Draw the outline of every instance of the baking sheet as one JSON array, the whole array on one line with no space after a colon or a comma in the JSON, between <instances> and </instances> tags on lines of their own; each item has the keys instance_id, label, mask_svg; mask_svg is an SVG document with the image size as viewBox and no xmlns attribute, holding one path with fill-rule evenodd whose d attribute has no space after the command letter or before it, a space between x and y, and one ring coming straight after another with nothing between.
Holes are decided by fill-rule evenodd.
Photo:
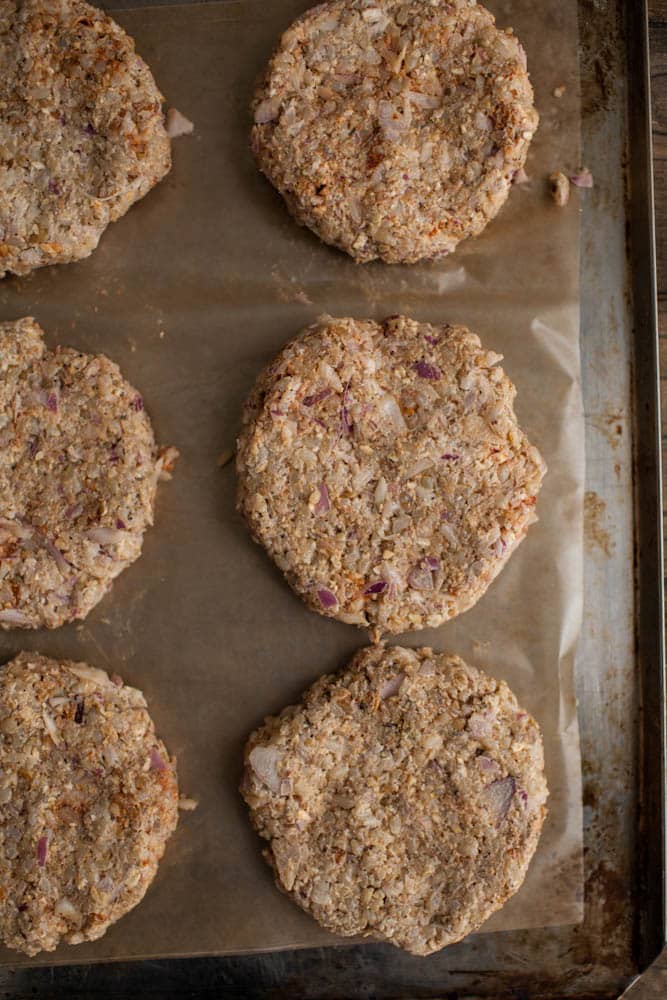
<instances>
[{"instance_id":1,"label":"baking sheet","mask_svg":"<svg viewBox=\"0 0 667 1000\"><path fill-rule=\"evenodd\" d=\"M537 855L521 892L484 927L496 930L577 922L582 911L580 766L573 682L573 652L581 620L584 450L578 336L578 193L566 210L557 210L544 195L544 178L553 168L577 169L579 112L576 78L576 4L571 0L535 10L527 0L491 4L501 24L512 23L526 47L543 121L526 168L534 181L515 190L509 204L484 235L443 263L408 267L358 266L292 223L279 198L254 169L247 147L247 106L251 89L279 33L307 4L295 0L245 1L118 12L169 100L196 123L195 135L175 144L174 169L167 180L108 233L91 259L0 285L1 318L33 313L47 329L48 340L109 354L143 393L161 443L175 445L183 452L173 482L160 488L156 528L147 537L144 555L84 623L51 633L3 635L0 650L3 660L21 647L76 658L116 670L147 693L160 733L178 757L183 791L200 799L198 812L184 816L148 898L99 942L57 952L48 962L248 951L335 942L274 889L236 790L244 738L265 714L280 709L321 673L341 666L364 640L363 632L309 613L291 593L233 512L233 469L217 469L216 457L234 442L242 400L261 366L290 336L322 311L377 317L403 311L423 320L468 323L490 348L505 354L505 367L518 386L518 417L551 466L537 509L541 520L477 608L437 630L413 634L403 641L457 652L508 681L544 728L551 810ZM564 81L569 87L560 102L550 95Z\"/></svg>"}]
</instances>

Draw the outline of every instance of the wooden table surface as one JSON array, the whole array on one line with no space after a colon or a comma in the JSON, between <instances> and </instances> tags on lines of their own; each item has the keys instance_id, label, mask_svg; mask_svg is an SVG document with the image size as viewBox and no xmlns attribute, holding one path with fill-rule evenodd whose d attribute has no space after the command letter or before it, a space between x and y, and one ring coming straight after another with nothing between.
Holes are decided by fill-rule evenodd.
<instances>
[{"instance_id":1,"label":"wooden table surface","mask_svg":"<svg viewBox=\"0 0 667 1000\"><path fill-rule=\"evenodd\" d=\"M666 456L667 426L667 0L649 0L654 155L657 252L661 366L663 454L663 469L667 470ZM667 996L667 951L640 983L629 991L628 1000L664 1000Z\"/></svg>"},{"instance_id":2,"label":"wooden table surface","mask_svg":"<svg viewBox=\"0 0 667 1000\"><path fill-rule=\"evenodd\" d=\"M653 125L658 268L658 283L660 314L660 336L662 363L662 401L663 451L664 455L667 426L667 0L650 0L653 107L654 121Z\"/></svg>"}]
</instances>

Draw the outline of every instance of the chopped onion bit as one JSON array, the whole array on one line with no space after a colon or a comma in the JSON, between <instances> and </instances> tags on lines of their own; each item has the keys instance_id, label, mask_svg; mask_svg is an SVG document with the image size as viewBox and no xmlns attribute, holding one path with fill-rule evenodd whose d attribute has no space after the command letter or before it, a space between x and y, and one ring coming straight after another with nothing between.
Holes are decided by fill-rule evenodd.
<instances>
[{"instance_id":1,"label":"chopped onion bit","mask_svg":"<svg viewBox=\"0 0 667 1000\"><path fill-rule=\"evenodd\" d=\"M166 117L166 130L169 138L173 139L185 135L191 134L194 130L194 124L175 108L169 108Z\"/></svg>"},{"instance_id":2,"label":"chopped onion bit","mask_svg":"<svg viewBox=\"0 0 667 1000\"><path fill-rule=\"evenodd\" d=\"M419 361L412 365L419 377L429 380L435 381L442 379L442 372L438 367L425 361Z\"/></svg>"},{"instance_id":3,"label":"chopped onion bit","mask_svg":"<svg viewBox=\"0 0 667 1000\"><path fill-rule=\"evenodd\" d=\"M325 588L317 589L317 596L323 608L328 609L332 609L338 606L338 601L335 595L329 590Z\"/></svg>"},{"instance_id":4,"label":"chopped onion bit","mask_svg":"<svg viewBox=\"0 0 667 1000\"><path fill-rule=\"evenodd\" d=\"M509 776L492 782L485 790L490 807L496 818L498 827L506 817L511 805L512 800L516 791L516 782L513 777Z\"/></svg>"},{"instance_id":5,"label":"chopped onion bit","mask_svg":"<svg viewBox=\"0 0 667 1000\"><path fill-rule=\"evenodd\" d=\"M164 772L168 770L168 767L164 760L157 749L154 746L150 751L150 769L160 772Z\"/></svg>"},{"instance_id":6,"label":"chopped onion bit","mask_svg":"<svg viewBox=\"0 0 667 1000\"><path fill-rule=\"evenodd\" d=\"M38 839L36 853L38 865L41 867L45 866L47 858L49 841L47 836L43 836Z\"/></svg>"},{"instance_id":7,"label":"chopped onion bit","mask_svg":"<svg viewBox=\"0 0 667 1000\"><path fill-rule=\"evenodd\" d=\"M573 185L579 188L586 189L590 189L594 187L594 179L589 169L583 169L578 173L571 176L570 180Z\"/></svg>"}]
</instances>

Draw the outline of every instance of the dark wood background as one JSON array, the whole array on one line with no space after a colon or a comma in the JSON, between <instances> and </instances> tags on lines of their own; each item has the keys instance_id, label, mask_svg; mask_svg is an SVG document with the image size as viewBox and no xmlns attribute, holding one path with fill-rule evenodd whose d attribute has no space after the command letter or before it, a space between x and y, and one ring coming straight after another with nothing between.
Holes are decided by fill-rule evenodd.
<instances>
[{"instance_id":1,"label":"dark wood background","mask_svg":"<svg viewBox=\"0 0 667 1000\"><path fill-rule=\"evenodd\" d=\"M655 205L657 248L662 407L662 439L663 469L667 470L666 458L667 420L667 0L649 0L654 158L655 182ZM667 951L651 971L629 993L628 1000L665 1000L667 996ZM667 490L663 499L667 500Z\"/></svg>"},{"instance_id":2,"label":"dark wood background","mask_svg":"<svg viewBox=\"0 0 667 1000\"><path fill-rule=\"evenodd\" d=\"M667 0L650 0L652 77L653 99L653 122L658 274L658 283L660 314L660 338L662 369L662 401L663 457L665 453L665 443L667 428Z\"/></svg>"}]
</instances>

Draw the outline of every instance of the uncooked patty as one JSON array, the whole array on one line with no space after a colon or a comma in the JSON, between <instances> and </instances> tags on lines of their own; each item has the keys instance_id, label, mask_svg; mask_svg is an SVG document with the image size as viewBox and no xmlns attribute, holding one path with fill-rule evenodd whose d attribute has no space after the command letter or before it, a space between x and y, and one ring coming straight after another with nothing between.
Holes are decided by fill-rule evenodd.
<instances>
[{"instance_id":1,"label":"uncooked patty","mask_svg":"<svg viewBox=\"0 0 667 1000\"><path fill-rule=\"evenodd\" d=\"M47 351L40 326L31 318L0 324L0 628L55 627L74 619L84 618L109 589L114 578L140 555L144 531L152 523L156 486L165 459L158 457L153 432L139 393L123 379L117 366L104 356L91 356L66 348Z\"/></svg>"},{"instance_id":2,"label":"uncooked patty","mask_svg":"<svg viewBox=\"0 0 667 1000\"><path fill-rule=\"evenodd\" d=\"M242 789L255 829L270 843L264 854L274 870L277 884L329 931L343 935L363 935L384 939L415 954L426 955L471 934L520 887L538 843L547 797L541 736L536 722L520 707L508 687L456 658L428 650L375 647L362 650L341 674L321 677L305 694L300 703L267 720L247 741Z\"/></svg>"},{"instance_id":3,"label":"uncooked patty","mask_svg":"<svg viewBox=\"0 0 667 1000\"><path fill-rule=\"evenodd\" d=\"M146 64L136 53L132 39L105 13L79 0L0 0L0 277L6 272L23 274L44 265L86 258L95 248L106 226L120 217L167 173L170 167L170 147L161 110L162 97Z\"/></svg>"},{"instance_id":4,"label":"uncooked patty","mask_svg":"<svg viewBox=\"0 0 667 1000\"><path fill-rule=\"evenodd\" d=\"M523 49L511 32L498 30L488 10L469 0L331 0L305 13L285 32L258 89L253 105L252 147L260 168L284 197L296 220L363 263L378 258L391 263L441 257L453 251L461 240L479 234L504 204L516 172L522 168L538 122Z\"/></svg>"},{"instance_id":5,"label":"uncooked patty","mask_svg":"<svg viewBox=\"0 0 667 1000\"><path fill-rule=\"evenodd\" d=\"M56 947L61 940L74 944L97 938L141 900L154 877L167 841L177 824L178 798L175 764L156 735L142 693L86 664L52 660L38 654L25 652L0 669L0 939L11 948L33 955Z\"/></svg>"},{"instance_id":6,"label":"uncooked patty","mask_svg":"<svg viewBox=\"0 0 667 1000\"><path fill-rule=\"evenodd\" d=\"M261 375L246 405L237 458L239 479L238 502L255 539L263 545L308 606L323 614L386 634L436 626L471 607L482 596L535 519L535 503L545 469L541 457L518 426L512 405L516 390L497 363L502 358L481 348L479 338L464 327L421 324L401 316L379 322L323 317L284 348Z\"/></svg>"}]
</instances>

